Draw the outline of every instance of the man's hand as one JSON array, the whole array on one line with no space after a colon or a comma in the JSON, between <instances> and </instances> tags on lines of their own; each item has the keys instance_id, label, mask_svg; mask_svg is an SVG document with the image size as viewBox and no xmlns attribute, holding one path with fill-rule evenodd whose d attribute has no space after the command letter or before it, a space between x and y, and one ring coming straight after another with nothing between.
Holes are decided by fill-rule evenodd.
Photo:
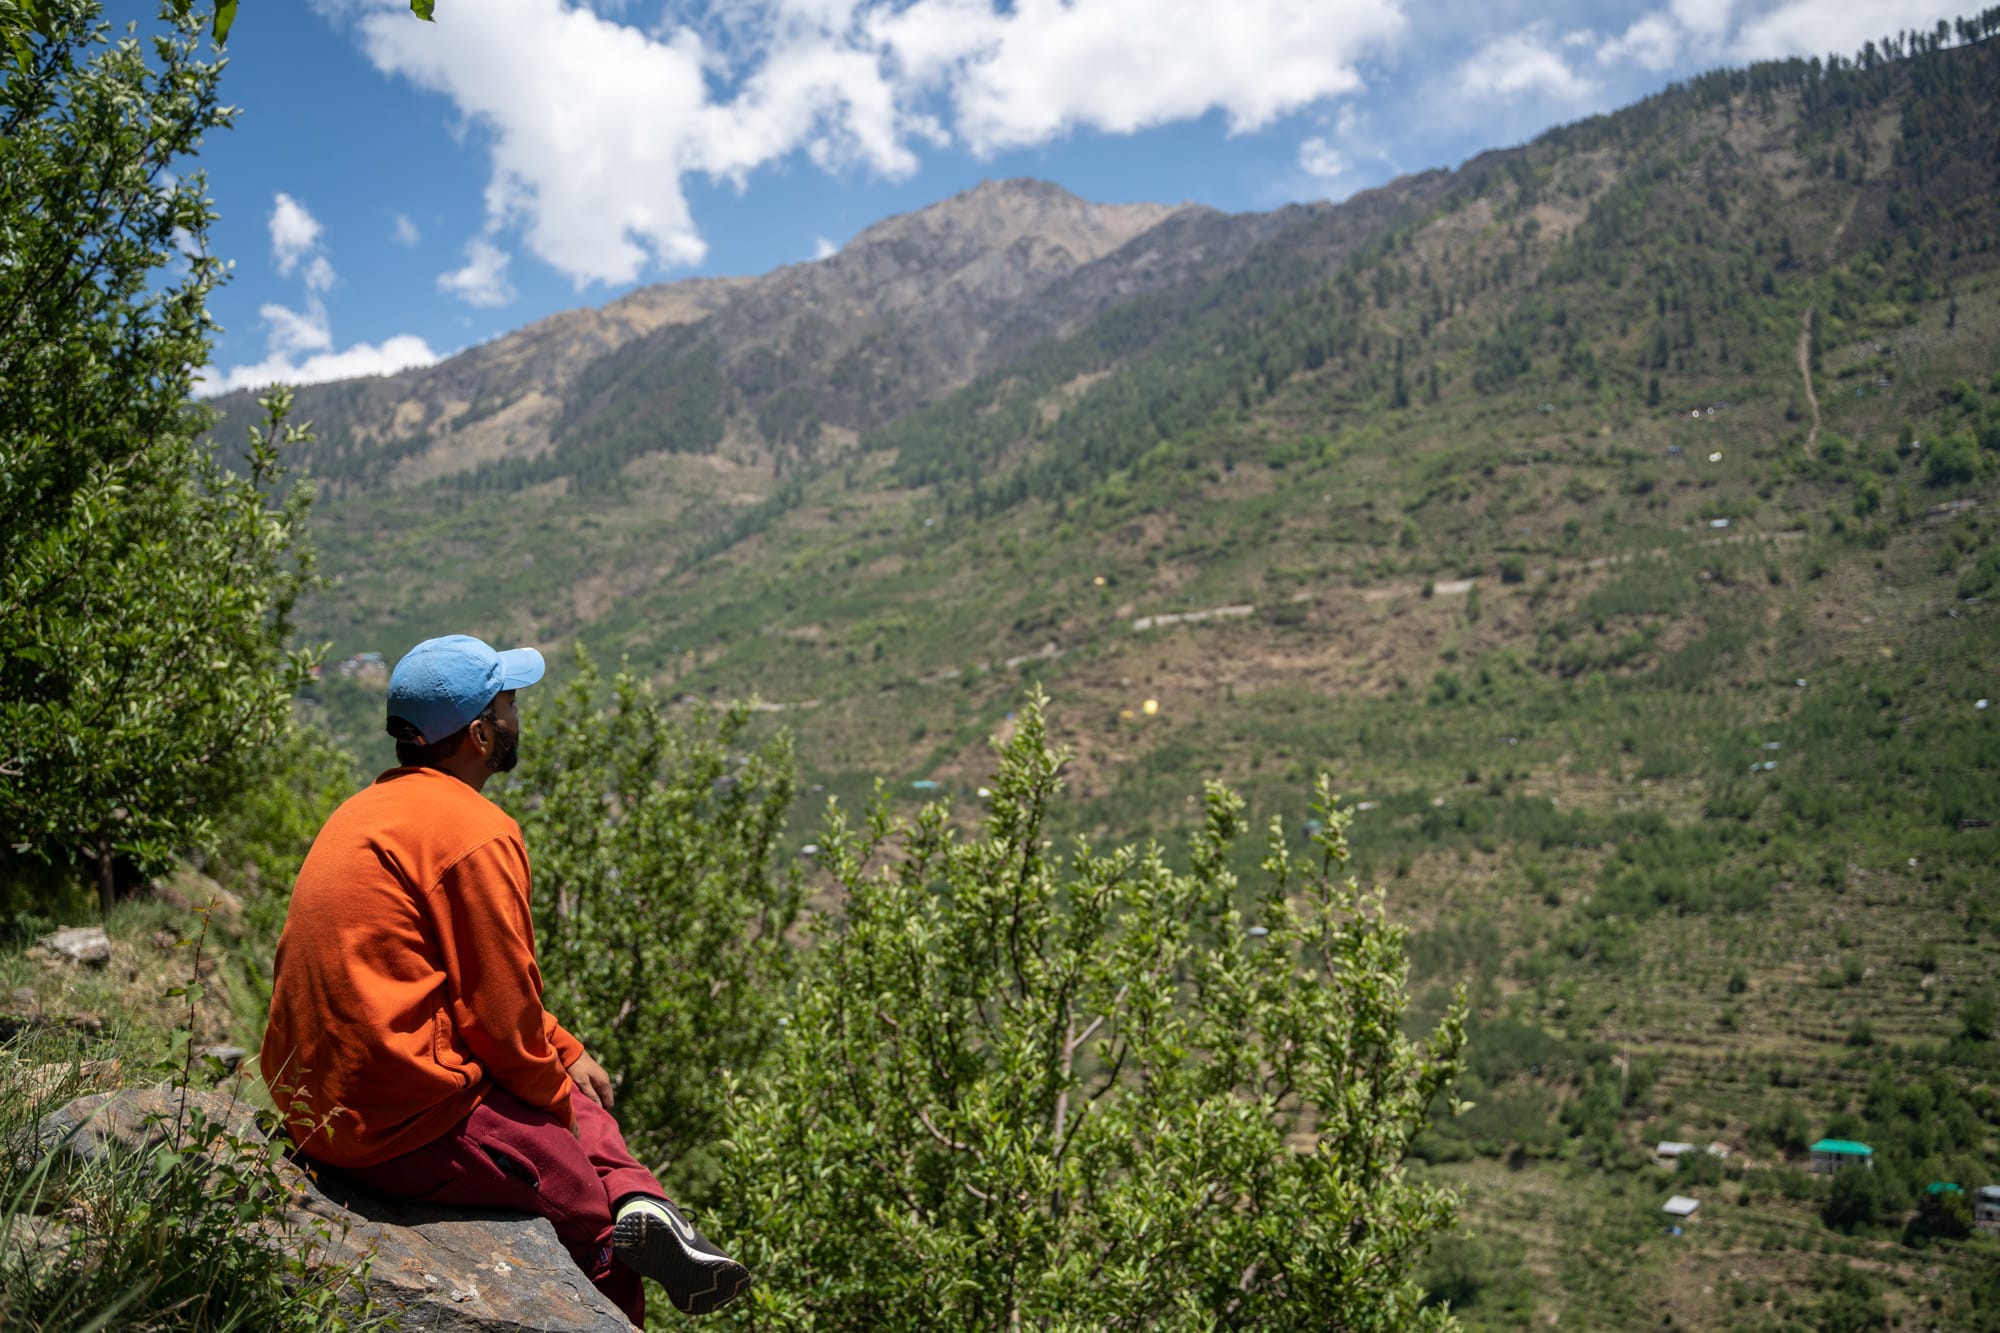
<instances>
[{"instance_id":1,"label":"man's hand","mask_svg":"<svg viewBox=\"0 0 2000 1333\"><path fill-rule=\"evenodd\" d=\"M586 1052L580 1055L566 1070L580 1093L608 1111L614 1104L615 1094L611 1079L606 1070Z\"/></svg>"}]
</instances>

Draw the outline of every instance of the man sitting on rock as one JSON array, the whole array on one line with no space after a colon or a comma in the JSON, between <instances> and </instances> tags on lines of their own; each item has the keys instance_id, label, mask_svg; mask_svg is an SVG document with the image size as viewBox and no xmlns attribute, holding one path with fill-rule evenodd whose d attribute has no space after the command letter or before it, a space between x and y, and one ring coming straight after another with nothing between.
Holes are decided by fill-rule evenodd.
<instances>
[{"instance_id":1,"label":"man sitting on rock","mask_svg":"<svg viewBox=\"0 0 2000 1333\"><path fill-rule=\"evenodd\" d=\"M613 1115L614 1086L606 1072L543 1006L530 909L530 866L518 824L480 793L489 778L516 766L520 725L514 692L541 679L544 660L532 647L498 652L479 639L458 635L421 642L396 664L390 683L387 714L400 763L336 809L315 840L296 882L276 955L270 1020L261 1055L262 1070L295 1143L309 1157L382 1194L442 1204L509 1209L544 1216L592 1283L643 1327L642 1275L655 1278L682 1312L704 1314L734 1298L750 1281L746 1269L705 1240L670 1202L654 1176L630 1156Z\"/></svg>"}]
</instances>

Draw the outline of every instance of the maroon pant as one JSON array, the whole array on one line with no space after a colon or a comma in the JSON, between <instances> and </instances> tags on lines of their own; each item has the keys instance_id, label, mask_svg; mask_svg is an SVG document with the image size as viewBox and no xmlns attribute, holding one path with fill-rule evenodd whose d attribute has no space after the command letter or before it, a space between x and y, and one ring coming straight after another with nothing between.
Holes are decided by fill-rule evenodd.
<instances>
[{"instance_id":1,"label":"maroon pant","mask_svg":"<svg viewBox=\"0 0 2000 1333\"><path fill-rule=\"evenodd\" d=\"M639 1327L644 1325L644 1297L640 1276L614 1259L611 1242L616 1204L631 1195L667 1198L653 1174L631 1157L613 1115L577 1091L572 1098L578 1132L575 1136L557 1117L495 1087L467 1118L430 1144L374 1166L343 1169L355 1182L385 1195L447 1205L496 1208L545 1216L586 1277Z\"/></svg>"}]
</instances>

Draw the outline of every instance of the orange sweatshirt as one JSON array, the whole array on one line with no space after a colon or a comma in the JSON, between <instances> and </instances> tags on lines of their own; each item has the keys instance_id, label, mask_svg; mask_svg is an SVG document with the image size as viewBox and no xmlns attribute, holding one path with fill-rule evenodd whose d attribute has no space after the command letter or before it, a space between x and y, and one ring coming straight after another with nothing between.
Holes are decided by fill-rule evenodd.
<instances>
[{"instance_id":1,"label":"orange sweatshirt","mask_svg":"<svg viewBox=\"0 0 2000 1333\"><path fill-rule=\"evenodd\" d=\"M262 1073L297 1142L314 1158L338 1166L371 1166L432 1142L471 1112L493 1084L572 1123L570 1065L584 1050L544 1009L529 904L530 869L518 824L457 777L432 769L397 767L342 804L319 833L298 876L275 958L271 1015L260 1057Z\"/></svg>"}]
</instances>

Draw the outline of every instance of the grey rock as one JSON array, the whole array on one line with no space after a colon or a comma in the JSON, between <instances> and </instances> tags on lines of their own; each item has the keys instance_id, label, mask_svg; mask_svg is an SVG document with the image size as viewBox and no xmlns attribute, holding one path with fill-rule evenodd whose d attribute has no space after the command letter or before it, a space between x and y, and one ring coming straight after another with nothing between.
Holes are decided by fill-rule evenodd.
<instances>
[{"instance_id":1,"label":"grey rock","mask_svg":"<svg viewBox=\"0 0 2000 1333\"><path fill-rule=\"evenodd\" d=\"M111 957L111 942L102 926L86 927L66 927L39 938L37 942L40 947L75 962L96 965L108 963Z\"/></svg>"},{"instance_id":2,"label":"grey rock","mask_svg":"<svg viewBox=\"0 0 2000 1333\"><path fill-rule=\"evenodd\" d=\"M496 1211L443 1208L375 1196L331 1172L312 1173L281 1157L274 1170L288 1201L283 1221L265 1224L271 1243L311 1252L316 1265L339 1270L369 1260L364 1288L378 1310L393 1313L404 1333L626 1333L631 1324L579 1271L546 1219ZM251 1105L220 1092L162 1087L81 1097L45 1118L38 1127L36 1149L83 1162L118 1149L142 1149L170 1141L200 1114L210 1131L202 1150L214 1157L230 1152L260 1152L268 1142Z\"/></svg>"}]
</instances>

